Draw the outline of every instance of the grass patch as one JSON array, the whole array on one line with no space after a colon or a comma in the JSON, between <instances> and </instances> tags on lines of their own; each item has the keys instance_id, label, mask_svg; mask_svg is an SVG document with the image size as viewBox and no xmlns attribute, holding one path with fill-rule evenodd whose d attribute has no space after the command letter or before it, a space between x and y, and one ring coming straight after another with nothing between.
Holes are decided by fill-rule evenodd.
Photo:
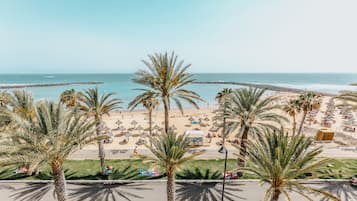
<instances>
[{"instance_id":1,"label":"grass patch","mask_svg":"<svg viewBox=\"0 0 357 201\"><path fill-rule=\"evenodd\" d=\"M93 176L97 175L100 170L100 165L99 160L68 160L64 162L64 169L68 169L71 174L71 179L95 179ZM352 176L357 174L357 159L332 159L330 165L323 171L327 175L321 178L334 179L344 179L351 178ZM209 168L212 172L216 171L223 172L224 164L224 159L218 159L216 160L196 160L190 161L184 164L181 169L196 170L194 169L198 168L203 171ZM123 169L130 166L130 169L138 170L141 168L148 169L152 165L149 163L145 163L141 160L124 159L122 160L106 160L106 164L112 166L116 169ZM36 178L32 176L25 176L20 178L12 177L11 176L6 178L1 176L15 174L11 173L15 170L15 167L11 168L0 168L0 179L25 179L27 180ZM233 159L228 159L227 164L227 170L233 170L237 168L237 160ZM40 168L41 173L50 173L51 171L50 167L46 165ZM244 179L254 179L253 175L245 174Z\"/></svg>"}]
</instances>

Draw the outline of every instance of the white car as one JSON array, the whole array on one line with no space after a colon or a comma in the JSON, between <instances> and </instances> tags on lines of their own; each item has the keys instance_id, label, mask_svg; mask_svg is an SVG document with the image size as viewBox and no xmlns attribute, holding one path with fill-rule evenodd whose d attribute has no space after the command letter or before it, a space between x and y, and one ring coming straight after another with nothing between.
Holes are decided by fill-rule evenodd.
<instances>
[{"instance_id":1,"label":"white car","mask_svg":"<svg viewBox=\"0 0 357 201\"><path fill-rule=\"evenodd\" d=\"M351 180L351 185L356 186L357 186L357 175L354 175Z\"/></svg>"}]
</instances>

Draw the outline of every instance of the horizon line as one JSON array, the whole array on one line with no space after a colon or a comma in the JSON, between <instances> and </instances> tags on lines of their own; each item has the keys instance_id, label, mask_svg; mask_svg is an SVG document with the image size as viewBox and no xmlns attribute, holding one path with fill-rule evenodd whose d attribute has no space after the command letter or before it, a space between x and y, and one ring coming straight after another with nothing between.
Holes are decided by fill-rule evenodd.
<instances>
[{"instance_id":1,"label":"horizon line","mask_svg":"<svg viewBox=\"0 0 357 201\"><path fill-rule=\"evenodd\" d=\"M191 74L357 74L357 72L188 72ZM100 75L119 74L134 74L137 72L107 72L103 73L89 72L84 73L76 72L70 73L72 72L64 72L46 73L48 72L42 73L35 73L25 72L23 73L0 73L0 75L77 75L75 74L89 75L102 74Z\"/></svg>"}]
</instances>

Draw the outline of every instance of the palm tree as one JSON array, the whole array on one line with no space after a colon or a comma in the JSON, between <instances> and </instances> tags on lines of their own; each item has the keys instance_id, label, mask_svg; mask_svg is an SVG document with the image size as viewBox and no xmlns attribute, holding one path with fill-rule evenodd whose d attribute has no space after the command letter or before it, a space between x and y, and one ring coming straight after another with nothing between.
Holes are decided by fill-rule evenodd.
<instances>
[{"instance_id":1,"label":"palm tree","mask_svg":"<svg viewBox=\"0 0 357 201\"><path fill-rule=\"evenodd\" d=\"M158 108L159 104L159 102L155 93L148 92L144 92L136 97L134 100L129 103L128 107L131 111L132 110L138 106L140 104L141 104L148 110L149 120L149 135L151 138L152 134L152 112Z\"/></svg>"},{"instance_id":2,"label":"palm tree","mask_svg":"<svg viewBox=\"0 0 357 201\"><path fill-rule=\"evenodd\" d=\"M222 143L224 146L225 142L225 138L227 134L226 131L226 117L225 115L227 111L226 112L229 102L230 104L229 100L232 93L232 89L230 88L224 88L223 90L217 93L216 97L215 97L219 105L219 107L223 108L222 111L223 111L222 114L223 125L222 126Z\"/></svg>"},{"instance_id":3,"label":"palm tree","mask_svg":"<svg viewBox=\"0 0 357 201\"><path fill-rule=\"evenodd\" d=\"M308 92L304 94L301 94L298 98L298 104L300 108L303 112L303 115L299 128L297 135L301 134L301 133L303 126L307 113L313 110L313 109L317 109L320 107L321 101L320 96L312 92Z\"/></svg>"},{"instance_id":4,"label":"palm tree","mask_svg":"<svg viewBox=\"0 0 357 201\"><path fill-rule=\"evenodd\" d=\"M233 90L229 106L230 107L227 111L227 117L233 121L235 121L236 127L240 126L239 132L241 135L240 153L240 157L238 160L238 167L244 167L245 163L244 159L246 154L246 145L248 138L249 134L262 134L262 131L268 128L272 129L276 129L276 124L281 125L283 121L287 121L287 119L273 111L281 107L274 102L278 99L272 96L262 97L266 90L265 89L249 88L238 88L240 89Z\"/></svg>"},{"instance_id":5,"label":"palm tree","mask_svg":"<svg viewBox=\"0 0 357 201\"><path fill-rule=\"evenodd\" d=\"M293 127L292 132L294 136L296 132L296 116L300 111L300 109L299 100L295 99L291 99L284 105L282 109L290 116L293 118Z\"/></svg>"},{"instance_id":6,"label":"palm tree","mask_svg":"<svg viewBox=\"0 0 357 201\"><path fill-rule=\"evenodd\" d=\"M93 88L85 90L81 101L82 109L90 116L94 119L96 126L96 132L97 136L100 136L101 134L102 117L105 115L109 115L110 112L116 109L120 108L119 104L122 103L120 99L114 98L111 97L115 94L113 93L103 93L101 97L99 94L97 86L96 88ZM102 175L103 173L104 175L106 166L105 165L105 156L103 142L101 139L98 143L99 155L101 167Z\"/></svg>"},{"instance_id":7,"label":"palm tree","mask_svg":"<svg viewBox=\"0 0 357 201\"><path fill-rule=\"evenodd\" d=\"M10 102L11 96L7 91L1 91L0 94L0 108L4 108L8 106Z\"/></svg>"},{"instance_id":8,"label":"palm tree","mask_svg":"<svg viewBox=\"0 0 357 201\"><path fill-rule=\"evenodd\" d=\"M199 107L196 102L198 100L202 100L198 94L190 90L183 88L190 84L194 81L191 74L187 73L186 71L190 66L190 64L184 65L184 61L177 61L178 56L172 52L171 56L166 53L162 54L148 55L149 61L142 60L148 69L149 70L140 70L135 73L135 77L133 81L146 87L142 89L139 89L145 92L153 93L160 97L164 107L165 125L165 132L168 133L169 127L169 118L170 102L173 101L183 114L183 109L182 104L180 100L184 100L198 109Z\"/></svg>"},{"instance_id":9,"label":"palm tree","mask_svg":"<svg viewBox=\"0 0 357 201\"><path fill-rule=\"evenodd\" d=\"M11 137L2 144L0 152L2 157L0 164L5 165L31 163L30 169L33 169L45 163L49 164L52 170L54 181L56 198L60 201L67 201L66 183L64 174L63 163L67 156L87 144L94 142L100 139L99 137L93 137L95 123L84 116L79 116L67 110L60 104L56 104L47 101L39 103L35 110L36 121L31 121L16 114L12 114L17 118L13 118L20 129L12 130Z\"/></svg>"},{"instance_id":10,"label":"palm tree","mask_svg":"<svg viewBox=\"0 0 357 201\"><path fill-rule=\"evenodd\" d=\"M6 126L10 124L11 120L8 115L7 115L9 111L8 112L9 108L8 107L11 99L11 95L7 92L6 91L2 91L1 93L0 91L0 130L4 129Z\"/></svg>"},{"instance_id":11,"label":"palm tree","mask_svg":"<svg viewBox=\"0 0 357 201\"><path fill-rule=\"evenodd\" d=\"M341 93L340 95L335 98L345 101L349 102L347 104L343 104L343 105L348 106L353 110L357 110L357 92L352 91L348 91L348 92Z\"/></svg>"},{"instance_id":12,"label":"palm tree","mask_svg":"<svg viewBox=\"0 0 357 201\"><path fill-rule=\"evenodd\" d=\"M162 134L156 138L151 138L153 147L147 146L147 147L155 157L141 156L145 161L152 162L154 167L160 168L160 169L164 170L167 176L167 201L175 201L175 190L176 192L175 183L175 173L180 167L184 163L192 159L199 154L193 154L188 156L184 156L190 148L190 139L186 136L182 135L178 135L170 131L168 134Z\"/></svg>"},{"instance_id":13,"label":"palm tree","mask_svg":"<svg viewBox=\"0 0 357 201\"><path fill-rule=\"evenodd\" d=\"M301 135L296 135L291 138L282 130L275 131L266 131L264 135L259 135L255 141L249 141L247 148L247 157L249 165L248 165L240 170L251 173L260 178L261 181L270 184L270 186L266 192L264 200L277 201L282 193L288 200L292 200L289 194L289 190L301 195L308 200L312 200L306 192L311 193L317 193L334 200L339 200L338 198L320 189L304 186L300 181L318 177L318 172L321 168L326 166L329 159L318 159L317 157L322 151L321 147L311 149L310 146L313 142L312 138ZM301 180L295 180L298 178L304 178ZM309 177L306 175L313 175Z\"/></svg>"},{"instance_id":14,"label":"palm tree","mask_svg":"<svg viewBox=\"0 0 357 201\"><path fill-rule=\"evenodd\" d=\"M32 120L33 122L35 115L35 103L32 94L24 90L15 90L17 91L13 91L12 95L10 98L9 106L11 107L12 111L16 113L23 118L27 119L28 120Z\"/></svg>"},{"instance_id":15,"label":"palm tree","mask_svg":"<svg viewBox=\"0 0 357 201\"><path fill-rule=\"evenodd\" d=\"M74 89L69 89L64 91L63 91L60 96L60 102L66 105L66 107L70 108L74 108L74 110L76 110L80 109L80 102L83 97L83 93L81 92L79 92Z\"/></svg>"}]
</instances>

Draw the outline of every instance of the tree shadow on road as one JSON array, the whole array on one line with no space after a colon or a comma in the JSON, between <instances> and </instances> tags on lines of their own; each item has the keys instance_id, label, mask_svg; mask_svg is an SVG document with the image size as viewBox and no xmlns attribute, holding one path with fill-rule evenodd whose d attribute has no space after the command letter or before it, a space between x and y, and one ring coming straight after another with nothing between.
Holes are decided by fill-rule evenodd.
<instances>
[{"instance_id":1,"label":"tree shadow on road","mask_svg":"<svg viewBox=\"0 0 357 201\"><path fill-rule=\"evenodd\" d=\"M54 191L54 187L53 183L27 183L26 186L18 189L13 189L13 191L16 191L9 197L11 197L18 201L39 201L43 199L43 198L48 192L52 191L53 195L54 198L55 196Z\"/></svg>"},{"instance_id":2,"label":"tree shadow on road","mask_svg":"<svg viewBox=\"0 0 357 201\"><path fill-rule=\"evenodd\" d=\"M15 188L9 185L3 184L0 185L0 190L15 190Z\"/></svg>"},{"instance_id":3,"label":"tree shadow on road","mask_svg":"<svg viewBox=\"0 0 357 201\"><path fill-rule=\"evenodd\" d=\"M319 184L323 187L320 189L327 191L340 198L341 200L342 201L357 201L357 187L352 186L350 181L331 181L327 182L321 182L321 184ZM327 201L330 199L324 198L322 198L321 201Z\"/></svg>"},{"instance_id":4,"label":"tree shadow on road","mask_svg":"<svg viewBox=\"0 0 357 201\"><path fill-rule=\"evenodd\" d=\"M89 184L75 184L76 188L71 189L72 193L70 193L70 198L74 200L103 201L121 201L119 200L131 201L133 198L138 199L144 199L144 197L140 196L141 191L146 190L152 190L151 188L143 187L145 185L141 183L126 182L124 183L119 183Z\"/></svg>"},{"instance_id":5,"label":"tree shadow on road","mask_svg":"<svg viewBox=\"0 0 357 201\"><path fill-rule=\"evenodd\" d=\"M193 200L198 201L217 201L221 200L222 186L222 182L194 182L190 183L186 182L178 182L178 187L176 191L177 193L177 199L180 201L189 201ZM242 191L239 187L243 185L243 184L226 183L225 187L225 191L224 200L232 201L241 200L246 200L246 198L237 195Z\"/></svg>"}]
</instances>

